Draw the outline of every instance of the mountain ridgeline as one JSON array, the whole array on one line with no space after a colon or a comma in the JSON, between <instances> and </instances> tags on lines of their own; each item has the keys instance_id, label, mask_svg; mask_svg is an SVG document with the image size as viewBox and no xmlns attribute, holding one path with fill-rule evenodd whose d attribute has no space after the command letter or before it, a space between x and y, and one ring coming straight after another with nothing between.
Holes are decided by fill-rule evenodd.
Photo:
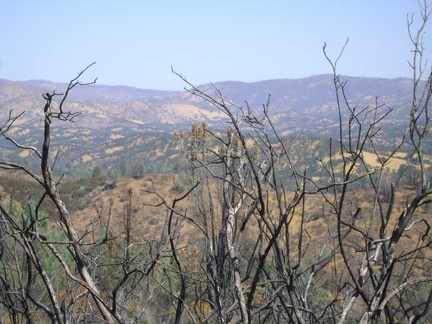
<instances>
[{"instance_id":1,"label":"mountain ridgeline","mask_svg":"<svg viewBox=\"0 0 432 324\"><path fill-rule=\"evenodd\" d=\"M207 122L213 129L224 129L226 125L226 117L219 111L201 98L193 95L186 91L170 91L148 90L124 86L105 86L96 84L82 87L75 87L68 97L66 108L82 114L71 123L54 124L54 130L59 129L55 134L54 141L60 151L65 168L75 168L99 165L106 166L132 159L139 163L146 160L146 165L158 166L154 172L160 172L175 153L172 132L181 128L188 130L193 122L200 121ZM317 138L327 138L338 135L338 112L332 75L320 75L299 79L286 79L262 81L250 83L228 81L196 86L200 90L213 96L218 89L225 98L238 105L246 108L246 102L258 115L270 97L269 113L276 129L282 136L295 136L300 134ZM380 109L384 112L393 109L382 125L390 144L392 138L405 131L406 127L412 89L412 80L403 78L392 79L349 77L343 77L346 82L346 92L351 105L361 107L383 105ZM26 111L11 132L14 137L28 145L40 145L44 100L41 95L48 91L62 93L68 85L39 80L23 81L0 80L0 119L2 124L8 117L11 110L13 116ZM1 156L9 156L12 148L3 140L0 152ZM30 163L26 151L19 154L23 162Z\"/></svg>"}]
</instances>

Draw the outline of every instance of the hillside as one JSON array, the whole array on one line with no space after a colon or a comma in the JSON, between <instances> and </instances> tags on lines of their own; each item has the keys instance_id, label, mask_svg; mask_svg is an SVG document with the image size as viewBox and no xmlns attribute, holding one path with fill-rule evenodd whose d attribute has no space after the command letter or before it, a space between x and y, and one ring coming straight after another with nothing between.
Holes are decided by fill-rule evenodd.
<instances>
[{"instance_id":1,"label":"hillside","mask_svg":"<svg viewBox=\"0 0 432 324\"><path fill-rule=\"evenodd\" d=\"M431 248L428 197L432 192L425 180L430 168L430 143L424 143L427 150L418 154L418 162L409 159L405 147L392 151L399 139L392 136L405 131L410 83L401 80L351 79L347 89L353 105L363 111L365 106L376 104L372 91L381 91L383 100L393 103L394 113L385 119L383 136L368 126L369 115L342 112L341 127L351 135L333 139L339 116L328 75L297 80L281 80L250 84L227 82L199 87L205 93L220 89L237 107L244 98L248 107L258 111L264 93L273 91L270 121L258 113L236 120L239 111L226 112L232 127L210 104L185 92L163 92L122 87L97 86L78 89L64 109L82 113L73 123L60 123L71 115L66 112L41 114L42 100L40 94L46 86L59 93L64 85L43 82L13 83L4 80L2 113L11 120L25 109L27 113L9 128L0 148L1 171L0 190L3 242L0 247L2 256L2 279L12 277L19 287L5 290L9 294L24 290L31 300L33 292L44 291L43 283L55 281L58 293L49 291L49 296L61 296L79 316L92 299L84 299L86 286L100 288L96 302L128 305L126 316L134 316L134 322L145 322L133 310L154 309L163 323L175 313L173 300L185 304L197 318L210 320L218 311L210 295L247 296L249 308L267 313L257 321L274 314L274 299L310 303L307 307L331 319L343 312L348 297L354 296L350 318L359 319L367 310L381 280L399 295L388 304L398 311L411 306L411 296L397 293L400 286L409 293L421 292L413 307L429 297ZM45 144L51 139L51 156L39 153L20 144L41 147L42 131L46 133ZM356 298L352 282L360 283L366 299ZM236 299L222 297L220 306L232 308ZM27 271L27 285L13 278ZM276 136L266 126L273 124L281 136ZM74 273L83 274L92 285L78 279ZM43 179L33 174L29 169L42 170ZM6 309L14 310L15 301L6 302ZM2 161L9 158L27 167ZM225 322L238 319L235 314Z\"/></svg>"},{"instance_id":2,"label":"hillside","mask_svg":"<svg viewBox=\"0 0 432 324\"><path fill-rule=\"evenodd\" d=\"M75 111L81 111L85 117L78 122L81 127L109 127L121 124L152 128L191 123L191 121L204 120L216 126L223 125L223 116L217 112L200 98L192 96L187 91L177 92L140 89L124 86L91 85L91 86L75 88L69 98L69 107ZM317 119L325 117L332 121L336 115L334 89L331 75L321 75L300 79L288 79L272 80L249 83L239 82L219 82L212 85L202 85L197 88L206 93L214 94L217 87L224 96L236 104L243 106L246 100L254 110L259 110L271 94L271 114L276 117L276 126L293 125L299 117L311 124ZM381 102L395 110L394 119L401 122L399 112L407 108L412 87L411 80L402 78L396 79L362 78L357 77L343 77L347 82L348 95L352 103L362 106L373 105L377 96ZM0 80L0 113L3 115L11 109L18 111L26 111L28 121L36 120L44 101L40 95L47 91L62 92L67 85L44 81L28 81L20 82Z\"/></svg>"},{"instance_id":3,"label":"hillside","mask_svg":"<svg viewBox=\"0 0 432 324\"><path fill-rule=\"evenodd\" d=\"M206 121L213 129L222 129L226 127L226 120L222 114L201 98L192 95L186 91L176 92L140 89L124 86L91 85L84 87L76 87L70 94L66 107L72 111L82 113L71 123L54 123L54 142L61 155L60 172L66 173L72 169L88 169L99 165L105 168L128 161L130 165L145 163L147 171L160 172L173 166L174 149L176 145L172 136L172 132L181 128L188 130L192 123L198 121ZM281 135L294 137L298 134L326 139L337 134L338 119L332 76L327 74L300 79L291 79L272 80L249 83L230 81L198 86L201 91L213 95L218 88L223 95L237 105L245 107L245 100L254 111L260 111L271 94L269 112L276 128ZM44 101L42 93L55 91L60 94L68 85L39 80L25 81L21 82L4 80L0 80L0 120L5 121L10 111L15 115L25 111L20 120L11 131L14 138L28 145L40 145L42 112ZM391 139L405 130L406 121L404 117L409 107L409 98L412 85L409 79L386 79L345 77L347 93L352 103L362 107L375 105L375 98L379 95L379 104L386 104L381 108L385 111L392 107L393 111L386 119L382 126L387 134L387 144L394 145ZM14 152L8 144L2 141L0 155L7 158ZM17 152L22 163L33 163L27 152Z\"/></svg>"}]
</instances>

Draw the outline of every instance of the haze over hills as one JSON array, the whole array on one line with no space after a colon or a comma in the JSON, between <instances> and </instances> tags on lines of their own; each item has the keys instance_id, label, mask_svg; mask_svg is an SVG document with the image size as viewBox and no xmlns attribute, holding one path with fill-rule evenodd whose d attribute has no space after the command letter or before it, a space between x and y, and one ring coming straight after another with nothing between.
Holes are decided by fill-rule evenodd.
<instances>
[{"instance_id":1,"label":"haze over hills","mask_svg":"<svg viewBox=\"0 0 432 324\"><path fill-rule=\"evenodd\" d=\"M204 120L214 125L223 125L222 115L200 98L195 97L184 91L180 92L140 89L126 86L105 86L96 84L83 87L75 87L70 94L68 105L74 111L81 111L84 116L77 122L84 127L108 127L126 123L141 125L162 127L174 124L186 124L192 121ZM321 75L298 79L286 79L262 81L250 83L228 81L198 86L204 93L215 94L215 88L220 90L224 97L243 107L246 100L254 110L260 109L267 101L268 96L271 95L270 113L277 118L276 125L292 125L297 119L303 119L302 124L319 120L324 117L332 120L337 112L332 75ZM347 82L348 95L352 103L360 106L373 105L376 97L383 103L399 112L409 108L409 97L412 87L412 80L403 78L391 79L344 77ZM68 85L39 80L25 81L21 82L4 80L0 80L0 113L4 114L10 110L26 111L27 120L32 120L42 108L44 101L41 94L47 91L55 91L61 93ZM397 113L392 118L399 119L401 115Z\"/></svg>"},{"instance_id":2,"label":"haze over hills","mask_svg":"<svg viewBox=\"0 0 432 324\"><path fill-rule=\"evenodd\" d=\"M106 86L97 84L81 87L75 87L68 98L66 109L83 113L75 119L75 123L54 123L62 131L55 133L54 141L62 148L62 155L67 167L87 165L111 164L123 157L128 159L145 160L163 158L172 147L172 131L182 127L187 130L194 121L207 121L213 128L224 129L227 125L223 114L204 100L185 91L178 92L141 89L124 86ZM300 79L288 79L272 80L249 83L228 81L198 86L199 90L214 95L217 88L227 98L237 105L245 107L245 100L258 115L271 94L269 110L276 128L281 135L295 135L300 133L309 136L328 138L337 134L338 126L337 108L332 75L319 75ZM44 101L42 93L55 91L59 93L63 92L67 85L40 80L22 81L0 80L0 119L2 124L12 109L14 114L26 111L12 134L22 142L33 145L39 145L42 135L40 131ZM393 111L386 119L382 126L390 138L397 133L404 132L410 105L410 95L412 88L412 80L404 78L391 79L344 77L348 97L351 103L360 107L375 106L377 96L380 105L385 104L381 109L384 113L391 107ZM1 144L1 155L6 156L10 153L7 145ZM26 160L27 156L23 152L21 157Z\"/></svg>"}]
</instances>

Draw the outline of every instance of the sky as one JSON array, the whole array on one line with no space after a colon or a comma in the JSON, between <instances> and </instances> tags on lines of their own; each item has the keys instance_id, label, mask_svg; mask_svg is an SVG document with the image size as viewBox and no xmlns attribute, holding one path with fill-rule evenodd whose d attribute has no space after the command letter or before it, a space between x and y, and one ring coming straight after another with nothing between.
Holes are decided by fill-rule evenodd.
<instances>
[{"instance_id":1,"label":"sky","mask_svg":"<svg viewBox=\"0 0 432 324\"><path fill-rule=\"evenodd\" d=\"M335 59L348 37L349 41L338 66L340 75L392 78L411 76L412 72L407 62L411 57L411 46L407 29L407 14L413 14L416 22L420 22L419 7L417 0L179 0L76 0L72 1L54 0L0 0L0 78L19 81L37 79L59 82L68 82L90 63L97 62L84 76L84 81L98 77L98 85L124 85L147 89L170 90L182 90L185 84L171 72L171 67L196 85L222 81L237 81L250 82L273 79L300 78L332 72L331 67L323 56L322 47L326 42L329 55ZM432 29L429 25L424 38L432 43Z\"/></svg>"}]
</instances>

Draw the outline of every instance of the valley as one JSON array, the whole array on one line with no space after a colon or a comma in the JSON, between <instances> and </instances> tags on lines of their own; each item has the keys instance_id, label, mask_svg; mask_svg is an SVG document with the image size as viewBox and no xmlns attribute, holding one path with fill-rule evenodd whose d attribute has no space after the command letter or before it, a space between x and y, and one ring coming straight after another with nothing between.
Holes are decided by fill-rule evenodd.
<instances>
[{"instance_id":1,"label":"valley","mask_svg":"<svg viewBox=\"0 0 432 324\"><path fill-rule=\"evenodd\" d=\"M203 99L186 92L178 92L147 90L121 86L92 85L75 88L66 104L68 110L81 113L72 123L58 123L53 125L53 143L59 151L58 172L71 176L90 175L94 167L101 166L107 174L115 165L128 161L131 169L135 165L142 164L147 171L153 173L170 172L175 164L173 157L177 155L173 132L182 129L187 132L194 122L207 122L212 129L222 131L226 127L227 117ZM245 107L246 103L258 117L262 112L262 106L271 94L269 112L276 131L281 135L293 141L300 135L327 146L329 138L338 136L338 117L331 75L321 75L302 79L286 80L271 80L252 83L222 82L197 87L205 93L214 94L217 89L235 105ZM398 140L407 128L406 114L409 108L409 98L412 85L408 79L374 79L346 77L348 94L351 101L360 107L379 105L382 113L393 110L381 124L382 146L390 150L399 144ZM13 116L25 112L9 132L21 143L40 147L42 139L43 98L42 93L49 91L63 92L66 85L43 81L33 81L17 82L0 80L0 119L5 121L11 111ZM33 162L28 152L16 152L6 141L0 147L0 156L6 158L18 153L17 160L28 165ZM428 141L424 146L430 154L432 144Z\"/></svg>"},{"instance_id":2,"label":"valley","mask_svg":"<svg viewBox=\"0 0 432 324\"><path fill-rule=\"evenodd\" d=\"M69 300L71 312L77 316L83 312L76 300L92 303L81 291L86 285L73 274L89 270L101 292L96 294L96 302L128 305L112 314L134 321L172 321L180 306L188 309L190 316L204 321L226 308L230 318L240 321L237 299L242 295L257 314L275 314L271 305L277 300L287 304L286 294L297 303L304 303L324 320L339 317L354 284L371 300L381 277L397 289L400 280L422 286L430 278L429 189L427 181L431 171L432 147L430 138L425 136L420 153L414 137L406 138L409 121L411 84L405 79L386 80L347 77L348 106L338 104L333 93L331 76L323 75L297 80L272 80L253 83L225 82L197 87L198 97L185 92L171 92L93 85L74 89L62 111L55 115L61 101L54 101L44 116L42 92L51 91L61 92L67 85L41 81L15 82L0 79L0 111L4 117L0 150L0 200L4 242L0 251L7 251L1 278L20 275L23 255L36 269L34 289L44 289L44 282L56 280L58 294ZM367 306L359 297L351 306L351 318L359 318ZM400 313L410 296L401 295L390 303L393 310ZM41 153L45 148L48 128L50 152L45 161ZM426 291L422 288L417 297L425 299ZM148 313L137 314L135 309L146 309ZM388 266L394 256L398 265ZM83 269L70 271L76 264ZM88 261L77 262L79 256ZM282 314L291 314L288 307ZM418 293L410 287L409 294Z\"/></svg>"}]
</instances>

